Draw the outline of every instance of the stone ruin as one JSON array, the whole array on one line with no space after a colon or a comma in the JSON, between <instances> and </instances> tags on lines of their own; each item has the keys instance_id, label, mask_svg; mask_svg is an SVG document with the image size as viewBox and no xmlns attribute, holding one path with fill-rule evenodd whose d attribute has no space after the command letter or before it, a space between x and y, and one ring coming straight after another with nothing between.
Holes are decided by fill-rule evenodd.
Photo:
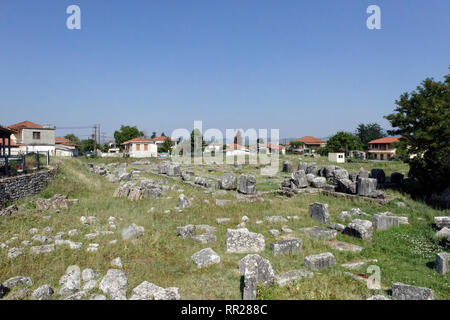
<instances>
[{"instance_id":1,"label":"stone ruin","mask_svg":"<svg viewBox=\"0 0 450 320\"><path fill-rule=\"evenodd\" d=\"M166 181L161 180L155 181L151 179L146 179L141 181L139 185L134 182L127 182L118 187L115 191L113 197L118 198L125 197L133 201L140 200L144 198L156 198L164 194L169 188Z\"/></svg>"},{"instance_id":2,"label":"stone ruin","mask_svg":"<svg viewBox=\"0 0 450 320\"><path fill-rule=\"evenodd\" d=\"M68 199L68 196L63 195L59 194L55 194L54 196L48 199L40 198L35 201L35 206L37 210L44 211L48 210L52 208L56 210L68 210L73 204L77 204L78 203L78 199Z\"/></svg>"}]
</instances>

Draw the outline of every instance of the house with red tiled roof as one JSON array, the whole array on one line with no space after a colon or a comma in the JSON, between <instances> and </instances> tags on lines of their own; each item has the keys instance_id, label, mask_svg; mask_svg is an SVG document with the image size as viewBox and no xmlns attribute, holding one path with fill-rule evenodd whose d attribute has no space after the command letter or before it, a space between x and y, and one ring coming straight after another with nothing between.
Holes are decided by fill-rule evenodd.
<instances>
[{"instance_id":1,"label":"house with red tiled roof","mask_svg":"<svg viewBox=\"0 0 450 320\"><path fill-rule=\"evenodd\" d=\"M400 141L401 137L385 137L379 139L373 140L369 142L369 148L368 152L369 158L376 160L388 160L396 156L396 150L395 143Z\"/></svg>"},{"instance_id":2,"label":"house with red tiled roof","mask_svg":"<svg viewBox=\"0 0 450 320\"><path fill-rule=\"evenodd\" d=\"M237 144L227 144L225 149L223 151L226 155L227 156L244 155L249 154L249 151L247 147Z\"/></svg>"},{"instance_id":3,"label":"house with red tiled roof","mask_svg":"<svg viewBox=\"0 0 450 320\"><path fill-rule=\"evenodd\" d=\"M317 149L325 146L327 142L321 139L311 136L304 136L304 137L294 140L285 144L290 147L292 141L293 142L301 142L304 144L293 151L308 153L312 153Z\"/></svg>"},{"instance_id":4,"label":"house with red tiled roof","mask_svg":"<svg viewBox=\"0 0 450 320\"><path fill-rule=\"evenodd\" d=\"M13 154L33 152L50 152L50 154L54 154L55 150L55 127L45 126L29 121L23 121L18 123L10 125L7 128L13 132L11 136L11 145L16 145L18 148L11 152Z\"/></svg>"},{"instance_id":5,"label":"house with red tiled roof","mask_svg":"<svg viewBox=\"0 0 450 320\"><path fill-rule=\"evenodd\" d=\"M55 140L55 151L54 155L56 156L65 157L77 157L78 155L78 146L76 145L71 141L62 137L56 137Z\"/></svg>"},{"instance_id":6,"label":"house with red tiled roof","mask_svg":"<svg viewBox=\"0 0 450 320\"><path fill-rule=\"evenodd\" d=\"M142 158L157 157L157 146L153 140L142 138L135 138L124 142L121 146L124 146L124 152L128 155L133 158Z\"/></svg>"},{"instance_id":7,"label":"house with red tiled roof","mask_svg":"<svg viewBox=\"0 0 450 320\"><path fill-rule=\"evenodd\" d=\"M252 152L258 152L258 146L259 148L259 153L262 153L271 154L276 152L284 155L286 151L286 149L284 146L272 143L273 142L268 142L266 143L260 143L259 146L255 145L253 145L249 148L251 153Z\"/></svg>"}]
</instances>

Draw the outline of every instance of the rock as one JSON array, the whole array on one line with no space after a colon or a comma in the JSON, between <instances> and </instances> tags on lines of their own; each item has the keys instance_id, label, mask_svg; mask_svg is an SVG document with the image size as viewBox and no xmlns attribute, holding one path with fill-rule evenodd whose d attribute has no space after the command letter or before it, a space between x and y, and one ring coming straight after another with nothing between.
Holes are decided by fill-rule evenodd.
<instances>
[{"instance_id":1,"label":"rock","mask_svg":"<svg viewBox=\"0 0 450 320\"><path fill-rule=\"evenodd\" d=\"M8 297L4 300L24 300L32 294L32 292L30 289L26 288L21 288L17 290L8 295Z\"/></svg>"},{"instance_id":2,"label":"rock","mask_svg":"<svg viewBox=\"0 0 450 320\"><path fill-rule=\"evenodd\" d=\"M312 174L316 175L318 174L318 170L317 165L315 162L308 162L305 170L306 174ZM300 171L300 166L299 169Z\"/></svg>"},{"instance_id":3,"label":"rock","mask_svg":"<svg viewBox=\"0 0 450 320\"><path fill-rule=\"evenodd\" d=\"M253 175L246 174L242 174L240 177L239 193L240 192L244 194L255 194L256 192L256 177Z\"/></svg>"},{"instance_id":4,"label":"rock","mask_svg":"<svg viewBox=\"0 0 450 320\"><path fill-rule=\"evenodd\" d=\"M16 248L11 248L10 250L9 248L8 254L9 255L7 255L9 259L15 259L20 256L22 255L22 251L20 249Z\"/></svg>"},{"instance_id":5,"label":"rock","mask_svg":"<svg viewBox=\"0 0 450 320\"><path fill-rule=\"evenodd\" d=\"M345 226L341 224L337 223L331 223L330 226L330 228L339 232L342 232L345 228Z\"/></svg>"},{"instance_id":6,"label":"rock","mask_svg":"<svg viewBox=\"0 0 450 320\"><path fill-rule=\"evenodd\" d=\"M312 227L303 229L307 234L310 237L315 239L319 239L324 240L322 239L330 240L336 238L337 234L337 230L328 229L316 226Z\"/></svg>"},{"instance_id":7,"label":"rock","mask_svg":"<svg viewBox=\"0 0 450 320\"><path fill-rule=\"evenodd\" d=\"M37 234L38 233L38 229L36 228L31 228L30 230L29 228L29 233L32 234Z\"/></svg>"},{"instance_id":8,"label":"rock","mask_svg":"<svg viewBox=\"0 0 450 320\"><path fill-rule=\"evenodd\" d=\"M211 234L216 232L217 230L217 228L216 227L204 224L200 225L196 225L195 227L196 231L202 231L206 233L211 233Z\"/></svg>"},{"instance_id":9,"label":"rock","mask_svg":"<svg viewBox=\"0 0 450 320\"><path fill-rule=\"evenodd\" d=\"M275 276L275 280L277 284L279 287L283 287L293 282L300 280L304 278L311 277L313 276L313 272L301 269L297 270L296 270L285 272L281 274Z\"/></svg>"},{"instance_id":10,"label":"rock","mask_svg":"<svg viewBox=\"0 0 450 320\"><path fill-rule=\"evenodd\" d=\"M343 267L349 269L357 269L367 264L368 263L373 262L377 263L377 259L365 259L363 260L356 260L346 263L340 265Z\"/></svg>"},{"instance_id":11,"label":"rock","mask_svg":"<svg viewBox=\"0 0 450 320\"><path fill-rule=\"evenodd\" d=\"M349 174L349 178L352 182L356 182L357 181L358 173L359 172L350 172Z\"/></svg>"},{"instance_id":12,"label":"rock","mask_svg":"<svg viewBox=\"0 0 450 320\"><path fill-rule=\"evenodd\" d=\"M144 233L144 227L140 226L137 226L137 225L133 223L133 224L128 226L128 227L123 228L121 232L122 238L124 240L128 240L142 236Z\"/></svg>"},{"instance_id":13,"label":"rock","mask_svg":"<svg viewBox=\"0 0 450 320\"><path fill-rule=\"evenodd\" d=\"M280 235L280 231L275 229L271 229L270 231L269 229L269 234L270 234L275 237L279 236Z\"/></svg>"},{"instance_id":14,"label":"rock","mask_svg":"<svg viewBox=\"0 0 450 320\"><path fill-rule=\"evenodd\" d=\"M309 216L314 219L320 222L324 223L328 223L330 218L328 210L328 204L316 203L309 205Z\"/></svg>"},{"instance_id":15,"label":"rock","mask_svg":"<svg viewBox=\"0 0 450 320\"><path fill-rule=\"evenodd\" d=\"M174 287L170 287L159 291L155 293L154 298L154 300L181 300L181 297L178 291L178 288Z\"/></svg>"},{"instance_id":16,"label":"rock","mask_svg":"<svg viewBox=\"0 0 450 320\"><path fill-rule=\"evenodd\" d=\"M390 182L393 183L397 184L401 184L403 183L404 175L398 172L393 172L390 177Z\"/></svg>"},{"instance_id":17,"label":"rock","mask_svg":"<svg viewBox=\"0 0 450 320\"><path fill-rule=\"evenodd\" d=\"M218 182L218 185L220 189L229 190L236 190L237 188L237 177L232 173L225 173Z\"/></svg>"},{"instance_id":18,"label":"rock","mask_svg":"<svg viewBox=\"0 0 450 320\"><path fill-rule=\"evenodd\" d=\"M385 174L384 170L375 168L371 170L370 177L374 179L376 179L378 184L381 184L385 182Z\"/></svg>"},{"instance_id":19,"label":"rock","mask_svg":"<svg viewBox=\"0 0 450 320\"><path fill-rule=\"evenodd\" d=\"M227 252L232 253L248 253L264 251L265 247L265 243L264 236L261 234L250 232L245 227L240 229L228 229L227 232L226 247L227 245Z\"/></svg>"},{"instance_id":20,"label":"rock","mask_svg":"<svg viewBox=\"0 0 450 320\"><path fill-rule=\"evenodd\" d=\"M315 188L322 188L327 184L326 182L326 178L322 177L317 177L313 179L311 183L311 186Z\"/></svg>"},{"instance_id":21,"label":"rock","mask_svg":"<svg viewBox=\"0 0 450 320\"><path fill-rule=\"evenodd\" d=\"M383 295L374 295L372 296L365 300L390 300L389 298Z\"/></svg>"},{"instance_id":22,"label":"rock","mask_svg":"<svg viewBox=\"0 0 450 320\"><path fill-rule=\"evenodd\" d=\"M86 296L86 292L82 291L80 291L76 293L65 298L64 300L83 300Z\"/></svg>"},{"instance_id":23,"label":"rock","mask_svg":"<svg viewBox=\"0 0 450 320\"><path fill-rule=\"evenodd\" d=\"M296 188L305 188L308 186L308 182L306 178L306 174L305 171L301 170L299 170L291 174L291 179L294 184Z\"/></svg>"},{"instance_id":24,"label":"rock","mask_svg":"<svg viewBox=\"0 0 450 320\"><path fill-rule=\"evenodd\" d=\"M369 178L370 174L369 171L368 171L361 167L358 173L358 178Z\"/></svg>"},{"instance_id":25,"label":"rock","mask_svg":"<svg viewBox=\"0 0 450 320\"><path fill-rule=\"evenodd\" d=\"M81 272L79 267L75 265L71 265L66 269L66 273L62 276L59 282L61 286L59 292L58 290L58 294L64 298L71 296L81 288Z\"/></svg>"},{"instance_id":26,"label":"rock","mask_svg":"<svg viewBox=\"0 0 450 320\"><path fill-rule=\"evenodd\" d=\"M55 250L55 246L54 244L50 244L48 245L36 246L32 246L30 249L30 253L34 254L38 254L49 253Z\"/></svg>"},{"instance_id":27,"label":"rock","mask_svg":"<svg viewBox=\"0 0 450 320\"><path fill-rule=\"evenodd\" d=\"M450 228L450 216L439 216L434 218L435 224L437 228L437 229L441 229L445 227Z\"/></svg>"},{"instance_id":28,"label":"rock","mask_svg":"<svg viewBox=\"0 0 450 320\"><path fill-rule=\"evenodd\" d=\"M191 256L191 258L199 269L202 268L206 267L211 265L220 263L220 256L210 248L206 248L197 252Z\"/></svg>"},{"instance_id":29,"label":"rock","mask_svg":"<svg viewBox=\"0 0 450 320\"><path fill-rule=\"evenodd\" d=\"M265 286L271 286L274 280L274 271L272 266L269 260L263 258L257 254L250 254L242 258L239 262L239 270L240 274L245 275L245 270L250 262L251 261L256 261L257 267L257 282Z\"/></svg>"},{"instance_id":30,"label":"rock","mask_svg":"<svg viewBox=\"0 0 450 320\"><path fill-rule=\"evenodd\" d=\"M443 228L439 231L435 233L435 237L439 239L446 238L450 237L450 228L446 227Z\"/></svg>"},{"instance_id":31,"label":"rock","mask_svg":"<svg viewBox=\"0 0 450 320\"><path fill-rule=\"evenodd\" d=\"M428 288L414 286L401 283L394 283L392 286L392 296L394 299L407 300L434 300L434 291Z\"/></svg>"},{"instance_id":32,"label":"rock","mask_svg":"<svg viewBox=\"0 0 450 320\"><path fill-rule=\"evenodd\" d=\"M43 243L51 243L53 240L53 238L41 235L37 235L39 234L32 236L32 240L35 241Z\"/></svg>"},{"instance_id":33,"label":"rock","mask_svg":"<svg viewBox=\"0 0 450 320\"><path fill-rule=\"evenodd\" d=\"M164 289L154 284L147 281L144 281L139 285L132 290L132 295L130 299L131 300L152 300L154 299L154 295L160 291L164 291Z\"/></svg>"},{"instance_id":34,"label":"rock","mask_svg":"<svg viewBox=\"0 0 450 320\"><path fill-rule=\"evenodd\" d=\"M376 191L377 185L377 180L375 179L367 178L363 178L359 177L357 181L357 194L361 196L370 196L372 192Z\"/></svg>"},{"instance_id":35,"label":"rock","mask_svg":"<svg viewBox=\"0 0 450 320\"><path fill-rule=\"evenodd\" d=\"M8 217L12 215L17 212L18 212L19 209L18 208L16 205L11 205L4 209L0 210L0 217Z\"/></svg>"},{"instance_id":36,"label":"rock","mask_svg":"<svg viewBox=\"0 0 450 320\"><path fill-rule=\"evenodd\" d=\"M244 277L243 300L256 300L257 296L257 292L258 270L258 266L256 260L252 259L248 259L250 260L245 264Z\"/></svg>"},{"instance_id":37,"label":"rock","mask_svg":"<svg viewBox=\"0 0 450 320\"><path fill-rule=\"evenodd\" d=\"M400 222L399 217L388 215L385 213L380 213L382 214L377 214L373 215L373 227L377 230L386 230L394 226L396 227L400 225Z\"/></svg>"},{"instance_id":38,"label":"rock","mask_svg":"<svg viewBox=\"0 0 450 320\"><path fill-rule=\"evenodd\" d=\"M24 247L28 247L32 245L33 244L29 241L25 240L21 242L21 245Z\"/></svg>"},{"instance_id":39,"label":"rock","mask_svg":"<svg viewBox=\"0 0 450 320\"><path fill-rule=\"evenodd\" d=\"M370 240L372 236L373 232L372 222L366 220L354 219L352 222L347 225L343 232L343 234L345 234L365 240Z\"/></svg>"},{"instance_id":40,"label":"rock","mask_svg":"<svg viewBox=\"0 0 450 320\"><path fill-rule=\"evenodd\" d=\"M49 285L48 284L41 286L35 290L32 294L32 296L34 299L41 300L50 300L50 299L54 292L53 288Z\"/></svg>"},{"instance_id":41,"label":"rock","mask_svg":"<svg viewBox=\"0 0 450 320\"><path fill-rule=\"evenodd\" d=\"M294 254L300 252L302 244L302 241L298 239L293 239L291 240L284 240L275 242L270 244L270 248L272 252L274 255L285 254Z\"/></svg>"},{"instance_id":42,"label":"rock","mask_svg":"<svg viewBox=\"0 0 450 320\"><path fill-rule=\"evenodd\" d=\"M333 176L333 172L336 168L336 166L332 166L328 165L329 166L323 166L320 168L318 173L321 177L330 178Z\"/></svg>"},{"instance_id":43,"label":"rock","mask_svg":"<svg viewBox=\"0 0 450 320\"><path fill-rule=\"evenodd\" d=\"M353 244L340 241L336 240L331 240L329 243L332 248L339 251L359 252L363 250L363 248L359 246Z\"/></svg>"},{"instance_id":44,"label":"rock","mask_svg":"<svg viewBox=\"0 0 450 320\"><path fill-rule=\"evenodd\" d=\"M232 220L229 218L217 218L216 221L218 224L226 224L230 222Z\"/></svg>"},{"instance_id":45,"label":"rock","mask_svg":"<svg viewBox=\"0 0 450 320\"><path fill-rule=\"evenodd\" d=\"M367 214L363 212L358 208L353 208L349 210L351 211L343 211L338 215L338 219L342 221L351 221L353 220L355 216L361 216L361 215L369 217L370 215Z\"/></svg>"},{"instance_id":46,"label":"rock","mask_svg":"<svg viewBox=\"0 0 450 320\"><path fill-rule=\"evenodd\" d=\"M77 229L73 229L68 231L68 235L71 237L79 234L79 231Z\"/></svg>"},{"instance_id":47,"label":"rock","mask_svg":"<svg viewBox=\"0 0 450 320\"><path fill-rule=\"evenodd\" d=\"M311 185L313 181L316 177L314 174L308 173L310 174L306 174L306 178L308 185Z\"/></svg>"},{"instance_id":48,"label":"rock","mask_svg":"<svg viewBox=\"0 0 450 320\"><path fill-rule=\"evenodd\" d=\"M111 266L118 267L118 268L122 268L123 265L122 264L121 258L119 257L116 258L111 261Z\"/></svg>"},{"instance_id":49,"label":"rock","mask_svg":"<svg viewBox=\"0 0 450 320\"><path fill-rule=\"evenodd\" d=\"M436 272L440 273L441 274L446 274L450 269L450 253L443 252L441 253L436 254L435 268Z\"/></svg>"},{"instance_id":50,"label":"rock","mask_svg":"<svg viewBox=\"0 0 450 320\"><path fill-rule=\"evenodd\" d=\"M324 253L318 254L312 255L305 257L304 262L307 268L311 269L312 270L319 270L335 266L336 264L336 259L332 253L328 252Z\"/></svg>"},{"instance_id":51,"label":"rock","mask_svg":"<svg viewBox=\"0 0 450 320\"><path fill-rule=\"evenodd\" d=\"M183 181L190 181L192 176L194 176L194 173L189 171L183 170L185 171L181 171L181 177Z\"/></svg>"},{"instance_id":52,"label":"rock","mask_svg":"<svg viewBox=\"0 0 450 320\"><path fill-rule=\"evenodd\" d=\"M10 278L3 283L3 285L5 288L12 289L18 286L31 286L33 283L31 279L32 278L21 276L17 276Z\"/></svg>"},{"instance_id":53,"label":"rock","mask_svg":"<svg viewBox=\"0 0 450 320\"><path fill-rule=\"evenodd\" d=\"M92 295L89 300L107 300L106 297L106 296L99 294L94 294L96 295Z\"/></svg>"},{"instance_id":54,"label":"rock","mask_svg":"<svg viewBox=\"0 0 450 320\"><path fill-rule=\"evenodd\" d=\"M289 161L284 161L282 164L282 172L290 173L293 172L293 167L291 162Z\"/></svg>"},{"instance_id":55,"label":"rock","mask_svg":"<svg viewBox=\"0 0 450 320\"><path fill-rule=\"evenodd\" d=\"M224 206L230 204L232 201L231 200L217 199L216 198L215 202L217 206Z\"/></svg>"},{"instance_id":56,"label":"rock","mask_svg":"<svg viewBox=\"0 0 450 320\"><path fill-rule=\"evenodd\" d=\"M91 291L97 287L98 281L96 280L90 280L86 282L85 282L82 289L84 292L88 292Z\"/></svg>"},{"instance_id":57,"label":"rock","mask_svg":"<svg viewBox=\"0 0 450 320\"><path fill-rule=\"evenodd\" d=\"M5 287L4 287L2 283L0 283L0 299L4 297L9 291L9 289Z\"/></svg>"},{"instance_id":58,"label":"rock","mask_svg":"<svg viewBox=\"0 0 450 320\"><path fill-rule=\"evenodd\" d=\"M209 233L205 233L203 234L191 236L191 240L205 244L212 243L217 241L217 237L213 234Z\"/></svg>"},{"instance_id":59,"label":"rock","mask_svg":"<svg viewBox=\"0 0 450 320\"><path fill-rule=\"evenodd\" d=\"M178 207L181 209L183 209L191 206L191 201L183 194L182 193L179 197L178 202Z\"/></svg>"},{"instance_id":60,"label":"rock","mask_svg":"<svg viewBox=\"0 0 450 320\"><path fill-rule=\"evenodd\" d=\"M194 235L195 235L196 229L196 228L194 225L190 224L185 226L179 227L177 227L177 235L183 239L188 238Z\"/></svg>"},{"instance_id":61,"label":"rock","mask_svg":"<svg viewBox=\"0 0 450 320\"><path fill-rule=\"evenodd\" d=\"M264 219L264 221L267 221L271 223L284 223L289 221L285 218L281 216L266 216Z\"/></svg>"},{"instance_id":62,"label":"rock","mask_svg":"<svg viewBox=\"0 0 450 320\"><path fill-rule=\"evenodd\" d=\"M338 188L336 189L340 192L351 194L356 194L357 190L357 183L349 179L338 179L337 182Z\"/></svg>"},{"instance_id":63,"label":"rock","mask_svg":"<svg viewBox=\"0 0 450 320\"><path fill-rule=\"evenodd\" d=\"M127 278L125 274L122 270L114 269L109 269L104 277L100 283L99 288L103 293L107 295L113 300L126 300L126 292L128 284Z\"/></svg>"}]
</instances>

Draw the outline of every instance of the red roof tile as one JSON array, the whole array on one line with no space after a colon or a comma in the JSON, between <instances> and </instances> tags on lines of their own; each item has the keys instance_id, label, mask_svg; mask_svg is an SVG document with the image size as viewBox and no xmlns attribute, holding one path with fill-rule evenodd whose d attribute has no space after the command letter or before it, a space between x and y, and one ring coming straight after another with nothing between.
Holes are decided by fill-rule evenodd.
<instances>
[{"instance_id":1,"label":"red roof tile","mask_svg":"<svg viewBox=\"0 0 450 320\"><path fill-rule=\"evenodd\" d=\"M299 141L304 143L305 144L309 145L318 144L322 144L327 142L325 141L320 139L312 136L304 136L304 137L294 140L295 141ZM291 143L286 143L289 144Z\"/></svg>"},{"instance_id":2,"label":"red roof tile","mask_svg":"<svg viewBox=\"0 0 450 320\"><path fill-rule=\"evenodd\" d=\"M389 144L390 143L399 142L401 137L385 137L383 138L382 138L370 141L369 144L387 143Z\"/></svg>"},{"instance_id":3,"label":"red roof tile","mask_svg":"<svg viewBox=\"0 0 450 320\"><path fill-rule=\"evenodd\" d=\"M141 138L136 138L129 140L122 143L122 145L128 144L131 143L150 143L154 142L151 140Z\"/></svg>"},{"instance_id":4,"label":"red roof tile","mask_svg":"<svg viewBox=\"0 0 450 320\"><path fill-rule=\"evenodd\" d=\"M164 141L168 139L173 140L171 141L175 141L169 137L164 136L160 136L158 137L153 138L150 140L155 141Z\"/></svg>"},{"instance_id":5,"label":"red roof tile","mask_svg":"<svg viewBox=\"0 0 450 320\"><path fill-rule=\"evenodd\" d=\"M40 125L29 121L25 121L18 123L8 126L8 128L40 128L44 128Z\"/></svg>"},{"instance_id":6,"label":"red roof tile","mask_svg":"<svg viewBox=\"0 0 450 320\"><path fill-rule=\"evenodd\" d=\"M65 138L61 137L56 137L55 140L55 144L59 144L69 146L76 146L73 142Z\"/></svg>"}]
</instances>

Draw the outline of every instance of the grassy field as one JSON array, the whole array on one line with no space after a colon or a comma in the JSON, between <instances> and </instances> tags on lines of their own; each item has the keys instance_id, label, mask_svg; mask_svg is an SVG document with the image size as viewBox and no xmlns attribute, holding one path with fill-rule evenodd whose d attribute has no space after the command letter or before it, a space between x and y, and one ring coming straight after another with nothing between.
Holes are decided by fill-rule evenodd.
<instances>
[{"instance_id":1,"label":"grassy field","mask_svg":"<svg viewBox=\"0 0 450 320\"><path fill-rule=\"evenodd\" d=\"M178 287L183 299L241 299L240 283L241 277L238 271L238 261L247 254L226 254L226 228L235 228L245 214L251 219L246 225L250 231L262 233L266 240L266 250L259 254L271 261L276 273L305 268L303 261L305 256L329 251L335 255L338 265L334 268L316 272L312 278L305 279L286 287L259 288L259 299L364 299L374 294L387 294L393 282L400 282L432 288L435 292L436 299L450 299L450 274L440 275L433 270L435 254L444 250L433 237L434 231L431 226L434 216L450 215L449 211L439 211L396 191L387 191L396 199L383 207L364 200L352 201L319 194L300 194L293 198L281 198L270 192L263 197L268 201L251 203L238 202L222 207L215 205L215 198L202 190L168 179L170 185L177 183L188 197L193 197L192 206L180 212L174 210L178 203L178 191L169 191L159 199L144 199L136 202L111 197L118 183L111 183L104 177L89 173L86 167L87 159L62 159L57 178L39 196L19 201L20 210L15 216L0 219L0 242L4 242L14 236L18 238L10 247L19 247L22 240L32 240L28 230L35 227L41 230L50 225L54 230L52 234L77 228L82 232L70 240L83 242L83 250L71 250L66 246L57 246L55 252L45 255L32 256L25 247L23 255L13 260L7 258L8 249L0 249L0 282L17 275L30 276L33 281L32 290L44 284L49 284L58 291L58 282L68 266L75 264L82 268L92 268L100 272L100 278L105 275L113 258L121 257L124 270L128 278L128 297L133 288L145 280L162 287ZM331 221L337 221L337 215L342 211L357 207L370 214L389 211L409 218L410 224L385 231L375 231L371 241L364 241L339 234L337 239L365 247L360 253L346 253L332 250L326 241L313 240L305 236L299 229L319 224L308 217L308 205L317 201L329 204ZM303 242L302 253L295 255L273 256L269 248L270 243L276 240L268 231L273 228L280 229L282 224L254 223L270 215L292 216L296 215L300 218L286 223ZM369 290L365 284L346 275L340 264L362 258L378 259L376 265L381 268L382 290ZM177 238L176 227L187 224L209 224L218 228L216 243L205 245L190 240ZM50 197L56 193L66 194L71 198L78 198L80 203L68 210L40 212L34 209L31 201L39 197ZM221 256L220 264L198 270L190 258L192 254L209 246ZM383 168L387 174L397 171L407 174L407 167L401 162L345 164L340 165L352 172L359 169ZM132 241L121 241L120 229L133 223L145 227L145 235ZM274 177L258 177L258 191L274 191L286 174L280 173ZM111 215L117 218L117 229L114 234L86 240L83 235L98 230L107 230L107 220ZM213 172L202 166L193 168L196 172L211 176L218 176L227 171L233 171L232 166L218 167ZM85 226L80 223L80 216L95 216L98 220L97 224ZM89 159L94 163L126 161L132 163L132 159ZM101 244L97 252L85 252L89 242ZM228 225L218 225L215 218L228 217L232 220ZM257 166L244 166L238 173L258 171ZM304 158L300 161L315 161L318 165L329 164L326 160ZM299 161L299 156L286 156L279 160ZM235 199L234 193L229 192L218 199ZM142 173L143 177L163 179L150 173ZM397 201L405 202L406 207L396 206ZM366 273L367 266L354 272ZM115 245L108 244L113 238L118 240ZM100 291L94 290L88 296Z\"/></svg>"}]
</instances>

